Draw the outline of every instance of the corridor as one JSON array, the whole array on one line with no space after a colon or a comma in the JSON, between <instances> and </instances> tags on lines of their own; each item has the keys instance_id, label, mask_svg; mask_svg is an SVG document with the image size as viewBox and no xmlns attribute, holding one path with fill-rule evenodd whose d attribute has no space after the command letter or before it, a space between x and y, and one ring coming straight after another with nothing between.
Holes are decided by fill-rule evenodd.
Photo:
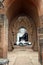
<instances>
[{"instance_id":1,"label":"corridor","mask_svg":"<svg viewBox=\"0 0 43 65\"><path fill-rule=\"evenodd\" d=\"M22 48L15 48L12 52L8 52L9 65L40 65L40 63L38 61L38 52L35 52L31 49L26 48L28 47L24 48L26 47Z\"/></svg>"},{"instance_id":2,"label":"corridor","mask_svg":"<svg viewBox=\"0 0 43 65\"><path fill-rule=\"evenodd\" d=\"M43 65L43 0L0 0L0 58L3 58L1 59L6 58L8 57L9 61L9 65L40 65L41 62L41 65ZM28 47L23 47L26 45L27 46L28 45L29 46L30 44L32 48ZM25 34L23 33L23 29L25 29ZM20 45L17 47L15 47L15 45ZM21 30L22 28L22 32ZM20 46L22 47L19 47Z\"/></svg>"}]
</instances>

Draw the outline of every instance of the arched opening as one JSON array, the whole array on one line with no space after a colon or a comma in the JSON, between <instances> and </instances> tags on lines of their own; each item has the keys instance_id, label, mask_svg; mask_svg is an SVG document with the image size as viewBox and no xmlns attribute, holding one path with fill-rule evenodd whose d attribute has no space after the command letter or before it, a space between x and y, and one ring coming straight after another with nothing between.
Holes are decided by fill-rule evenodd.
<instances>
[{"instance_id":1,"label":"arched opening","mask_svg":"<svg viewBox=\"0 0 43 65\"><path fill-rule=\"evenodd\" d=\"M14 20L12 22L10 22L10 24L9 24L9 50L12 50L12 47L14 45L14 50L13 50L14 53L13 54L16 54L15 57L12 57L15 58L17 56L18 57L15 63L15 65L18 59L19 59L18 64L20 63L22 64L21 62L22 62L22 60L20 60L20 57L21 57L21 59L23 59L24 55L26 58L24 60L27 60L27 61L23 61L24 64L27 63L27 61L29 61L29 60L27 60L27 58L29 59L30 57L34 61L32 63L35 64L34 62L36 62L37 65L39 65L39 63L36 60L34 60L34 57L37 57L35 59L38 59L38 53L37 52L33 52L33 50L30 50L31 48L36 49L37 48L37 29L35 23L33 22L32 18L30 18L26 16L18 16L18 17L14 18ZM24 34L25 31L26 31L26 33L28 33L28 37L30 37L28 38L28 41L32 42L32 47L30 48L30 47L25 47L22 44L20 44L20 47L17 46L15 47L15 45L14 45L17 42L21 41L21 39L19 38L19 36L21 37L21 33ZM13 33L14 38L12 37L12 33ZM19 34L18 38L17 38L17 35ZM22 40L22 42L21 43L23 42L24 43L24 40ZM13 39L14 39L14 42L13 42ZM12 46L10 46L10 43ZM16 44L18 45L19 43ZM13 43L11 44L11 42ZM15 49L17 50L15 51ZM21 55L23 56L21 57ZM32 61L30 60L30 62ZM20 33L20 32L22 32ZM10 41L10 40L12 40ZM24 52L22 53L22 52ZM30 52L28 53L28 52ZM28 54L26 55L26 54ZM23 39L23 38L22 38ZM11 47L11 48L10 47ZM28 50L29 50L29 51ZM12 52L11 52L12 53ZM32 53L31 52L32 52ZM13 55L12 55L13 56ZM29 63L28 64L29 64Z\"/></svg>"},{"instance_id":2,"label":"arched opening","mask_svg":"<svg viewBox=\"0 0 43 65\"><path fill-rule=\"evenodd\" d=\"M9 25L9 50L11 48L12 49L12 47L14 47L16 44L19 45L19 44L21 41L22 45L31 45L31 46L34 50L35 46L37 46L37 41L36 41L37 40L37 34L36 33L38 32L36 31L36 27L34 23L31 18L28 17L27 16L19 16L19 17L17 17L10 23L10 25ZM25 43L25 44L22 44ZM11 45L13 45L11 46ZM25 34L26 33L26 34ZM27 35L27 36L26 35ZM26 37L25 36L26 36ZM25 39L26 38L26 39ZM37 48L36 48L37 49Z\"/></svg>"},{"instance_id":3,"label":"arched opening","mask_svg":"<svg viewBox=\"0 0 43 65\"><path fill-rule=\"evenodd\" d=\"M16 21L14 20L16 18L17 21L17 16L19 18L20 15L22 17L22 16L26 16L28 17L31 18L31 26L32 26L33 31L31 30L32 31L32 34L29 33L29 35L30 37L29 38L32 38L32 40L30 42L32 41L32 47L34 50L38 50L38 42L37 42L37 27L38 27L38 23L39 23L39 13L38 13L38 9L35 3L32 1L31 0L29 1L29 0L26 1L24 2L23 0L16 0L11 3L11 5L8 7L6 14L7 15L9 22L9 25L10 27L9 28L11 27L12 28L11 26L13 25L16 30L16 27L18 27L18 25L20 26L18 22L18 25L17 25L17 23L15 24L16 26L13 25L12 21L13 22L13 20L14 20L14 24ZM13 43L15 43L16 40L15 38L16 38L16 34L18 31L15 34L14 31L13 32L14 33L14 38L15 39ZM17 28L17 31L21 27ZM26 24L25 26L28 25L30 23ZM28 26L27 29L29 29ZM10 42L9 45L10 45ZM12 25L11 24L12 24ZM11 26L10 26L11 25ZM23 25L24 26L24 25ZM9 47L10 47L10 46Z\"/></svg>"},{"instance_id":4,"label":"arched opening","mask_svg":"<svg viewBox=\"0 0 43 65\"><path fill-rule=\"evenodd\" d=\"M18 46L18 42L22 43L23 45L26 45L24 43L28 41L32 43L32 48L33 50L38 50L38 43L37 43L37 26L38 26L38 22L39 22L38 6L37 5L39 5L39 4L36 4L40 2L37 1L37 3L36 3L36 0L34 1L33 0L26 0L24 1L24 0L12 0L12 1L10 0L8 1L8 0L6 0L7 4L10 4L8 6L6 5L6 3L5 3L5 8L7 6L7 9L6 9L6 14L8 18L8 21L9 21L9 27L8 28L10 29L8 31L9 33L8 33L9 38L8 38L8 47L10 51L13 50L15 48L14 45L16 42ZM21 28L23 26L23 28ZM23 34L25 35L23 36ZM24 29L24 28L26 28ZM25 33L27 33L25 34ZM29 54L29 53L27 52ZM31 19L31 20L30 20ZM26 32L25 32L26 31ZM24 32L25 32L25 33ZM25 37L26 36L26 37ZM27 44L27 43L26 43ZM20 44L21 45L21 44ZM5 52L5 51L4 51ZM31 53L30 53L31 54ZM34 54L33 54L34 55ZM33 59L33 58L32 59ZM34 63L33 63L34 64ZM17 64L16 64L17 65ZM25 64L24 64L25 65ZM38 64L39 65L39 64Z\"/></svg>"}]
</instances>

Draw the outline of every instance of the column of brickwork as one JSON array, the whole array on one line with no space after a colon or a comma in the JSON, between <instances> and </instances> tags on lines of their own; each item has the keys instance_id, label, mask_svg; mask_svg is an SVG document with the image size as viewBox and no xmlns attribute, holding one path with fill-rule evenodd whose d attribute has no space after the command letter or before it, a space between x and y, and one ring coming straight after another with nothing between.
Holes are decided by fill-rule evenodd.
<instances>
[{"instance_id":1,"label":"column of brickwork","mask_svg":"<svg viewBox=\"0 0 43 65\"><path fill-rule=\"evenodd\" d=\"M0 58L6 58L7 56L8 44L8 21L4 16L4 14L2 20L0 24L1 28L0 29L1 31L0 38L1 36L0 41Z\"/></svg>"},{"instance_id":2,"label":"column of brickwork","mask_svg":"<svg viewBox=\"0 0 43 65\"><path fill-rule=\"evenodd\" d=\"M39 39L37 40L39 41L38 45L39 55L39 62L43 65L43 28L41 27L40 29L39 27L38 36Z\"/></svg>"},{"instance_id":3,"label":"column of brickwork","mask_svg":"<svg viewBox=\"0 0 43 65\"><path fill-rule=\"evenodd\" d=\"M4 30L3 35L3 57L6 58L7 57L8 45L8 21L5 15L4 17L4 23L3 32Z\"/></svg>"},{"instance_id":4,"label":"column of brickwork","mask_svg":"<svg viewBox=\"0 0 43 65\"><path fill-rule=\"evenodd\" d=\"M40 50L38 51L40 51L39 55L39 59L42 65L43 65L43 13L41 14L40 15L40 24L39 35L39 44L40 48L39 46Z\"/></svg>"},{"instance_id":5,"label":"column of brickwork","mask_svg":"<svg viewBox=\"0 0 43 65\"><path fill-rule=\"evenodd\" d=\"M3 56L3 29L4 23L3 16L4 15L0 14L0 58L4 57Z\"/></svg>"}]
</instances>

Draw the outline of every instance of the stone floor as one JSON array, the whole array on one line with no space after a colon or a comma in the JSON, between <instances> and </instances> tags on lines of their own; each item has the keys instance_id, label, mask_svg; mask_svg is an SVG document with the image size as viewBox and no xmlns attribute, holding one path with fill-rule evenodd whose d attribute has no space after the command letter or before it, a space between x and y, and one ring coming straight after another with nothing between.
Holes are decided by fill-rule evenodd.
<instances>
[{"instance_id":1,"label":"stone floor","mask_svg":"<svg viewBox=\"0 0 43 65\"><path fill-rule=\"evenodd\" d=\"M40 63L38 61L38 52L35 52L31 49L27 49L23 48L25 49L22 48L20 49L15 49L11 52L8 52L9 65L40 65Z\"/></svg>"}]
</instances>

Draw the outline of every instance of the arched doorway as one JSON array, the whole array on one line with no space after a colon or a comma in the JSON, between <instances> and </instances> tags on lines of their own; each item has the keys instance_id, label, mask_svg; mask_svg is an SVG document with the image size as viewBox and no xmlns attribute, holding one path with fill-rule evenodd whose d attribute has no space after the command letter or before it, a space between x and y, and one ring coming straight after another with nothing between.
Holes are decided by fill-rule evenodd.
<instances>
[{"instance_id":1,"label":"arched doorway","mask_svg":"<svg viewBox=\"0 0 43 65\"><path fill-rule=\"evenodd\" d=\"M14 42L16 42L17 39L17 34L20 31L21 32L21 29L23 27L22 32L24 31L24 28L25 28L26 32L28 33L29 39L31 35L32 35L31 39L30 39L32 41L33 44L32 45L35 47L35 45L37 41L36 41L36 28L34 22L32 20L30 21L30 18L28 18L27 16L20 16L13 20L10 24L11 27L9 27L10 30L12 30L10 31L11 35L9 34L12 41L12 31L13 31L13 33L14 35L13 35L14 36ZM16 53L17 53L16 55L17 55L18 59L20 58L18 57L18 53L21 53L22 54L21 52L19 52L21 49L19 48L19 51L18 51L18 48L16 47ZM35 55L35 54L37 55L36 53L38 52L35 53L35 52L32 51L32 53L31 53L30 54L28 53L28 55L31 55L29 57L33 57L32 54ZM25 55L26 53L25 53L24 48L22 47L22 52L24 52L23 54L23 56L27 57ZM32 58L34 62L34 58ZM23 59L23 57L21 58L20 59ZM18 63L19 64L19 61L22 62L19 60ZM15 47L14 47L14 50L15 50ZM27 49L25 48L25 50ZM26 60L28 60L26 59ZM30 61L32 61L30 60ZM36 62L36 63L38 63ZM30 35L30 36L29 36ZM32 39L32 40L31 39ZM23 41L24 42L24 41ZM35 44L34 43L35 43ZM9 46L10 47L10 46ZM29 49L28 49L29 50ZM26 51L27 52L27 51ZM37 56L36 57L37 57ZM14 58L14 57L13 57ZM29 58L28 58L29 59ZM17 61L16 61L17 62ZM25 62L25 61L24 62ZM27 61L26 61L27 62ZM35 63L34 63L35 64Z\"/></svg>"},{"instance_id":2,"label":"arched doorway","mask_svg":"<svg viewBox=\"0 0 43 65\"><path fill-rule=\"evenodd\" d=\"M26 42L28 42L26 45L28 45L32 43L32 48L34 46L35 49L35 46L37 45L36 43L38 42L36 41L36 36L38 35L36 34L36 28L34 22L32 22L32 19L26 16L20 16L15 18L10 24L9 26L9 48L17 44L16 43L19 44L19 42L22 42L22 41L25 42L25 40L20 36L23 35L25 32L27 36L27 38L26 38ZM21 39L23 40L21 41ZM11 44L12 46L10 46ZM21 34L21 33L23 33ZM24 36L24 37L26 37ZM30 43L28 44L28 43ZM20 32L21 32L21 33ZM35 44L36 44L36 45Z\"/></svg>"},{"instance_id":3,"label":"arched doorway","mask_svg":"<svg viewBox=\"0 0 43 65\"><path fill-rule=\"evenodd\" d=\"M13 44L12 43L15 43L13 42L15 40L16 41L13 37L15 36L17 33L15 34L16 31L13 31L12 24L11 24L14 18L19 15L20 16L21 14L25 14L26 16L30 16L32 18L32 21L33 23L32 24L34 24L32 25L33 26L33 30L31 35L32 35L32 40L31 40L33 44L33 48L35 48L36 50L37 46L39 45L37 44L37 25L39 24L37 23L39 21L38 15L40 15L38 14L38 5L39 5L39 1L36 2L36 0L35 1L32 0L32 1L31 0L25 0L24 2L23 0L13 0L11 1L10 0L9 1L7 0L5 3L7 2L7 5L5 4L5 8L7 6L6 13L8 17L8 19L11 26L11 29L10 26L9 27L10 28L10 33L11 35L9 40L10 40L10 44L11 44L11 46L13 46ZM29 29L28 27L27 28ZM30 30L32 29L29 30L31 32ZM10 45L9 46L10 47ZM9 5L8 5L9 4ZM7 6L8 5L8 6ZM29 24L29 23L28 23ZM15 28L15 27L14 27ZM30 35L30 34L29 34ZM16 38L16 37L15 37ZM30 37L29 37L30 38ZM14 39L14 40L13 40Z\"/></svg>"}]
</instances>

